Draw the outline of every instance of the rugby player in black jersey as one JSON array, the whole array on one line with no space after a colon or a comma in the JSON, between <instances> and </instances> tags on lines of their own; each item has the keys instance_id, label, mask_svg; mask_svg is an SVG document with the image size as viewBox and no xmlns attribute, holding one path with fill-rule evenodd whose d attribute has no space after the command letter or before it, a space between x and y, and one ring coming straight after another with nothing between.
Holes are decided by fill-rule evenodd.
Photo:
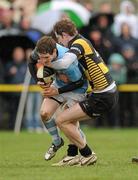
<instances>
[{"instance_id":1,"label":"rugby player in black jersey","mask_svg":"<svg viewBox=\"0 0 138 180\"><path fill-rule=\"evenodd\" d=\"M57 63L53 64L53 67L56 66L56 68L68 68L71 64L77 57L82 68L84 69L87 80L88 78L91 89L91 93L87 95L85 100L76 104L63 112L56 118L56 122L58 126L64 133L68 139L76 145L79 149L81 156L74 158L74 165L77 164L82 165L80 166L93 164L96 162L97 158L95 154L86 143L82 139L78 130L74 125L75 122L88 119L88 117L94 118L99 116L112 110L116 103L118 99L118 95L116 85L109 72L109 70L102 58L89 41L79 34L73 22L68 19L63 19L55 24L53 31L58 43L59 43L70 49L64 58L63 56L61 63ZM57 88L50 87L45 92L45 97L56 95L60 93ZM58 163L54 165L60 165L64 164L64 158Z\"/></svg>"}]
</instances>

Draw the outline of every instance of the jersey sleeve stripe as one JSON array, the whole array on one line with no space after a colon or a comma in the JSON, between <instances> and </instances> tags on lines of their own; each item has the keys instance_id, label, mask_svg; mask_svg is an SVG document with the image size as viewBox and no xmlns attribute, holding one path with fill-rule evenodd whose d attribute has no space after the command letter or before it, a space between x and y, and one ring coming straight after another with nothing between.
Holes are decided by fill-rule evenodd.
<instances>
[{"instance_id":1,"label":"jersey sleeve stripe","mask_svg":"<svg viewBox=\"0 0 138 180\"><path fill-rule=\"evenodd\" d=\"M74 41L73 45L76 44L78 44L82 46L84 50L85 54L86 55L93 54L92 48L90 46L84 39L78 39Z\"/></svg>"}]
</instances>

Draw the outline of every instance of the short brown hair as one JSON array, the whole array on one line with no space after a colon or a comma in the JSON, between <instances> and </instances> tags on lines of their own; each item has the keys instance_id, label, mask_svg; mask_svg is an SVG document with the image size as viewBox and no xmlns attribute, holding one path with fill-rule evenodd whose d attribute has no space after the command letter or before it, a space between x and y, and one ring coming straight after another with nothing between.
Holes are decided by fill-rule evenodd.
<instances>
[{"instance_id":1,"label":"short brown hair","mask_svg":"<svg viewBox=\"0 0 138 180\"><path fill-rule=\"evenodd\" d=\"M40 53L44 54L47 53L52 54L54 49L56 49L56 43L54 39L50 36L44 36L39 40L38 41L36 45L36 48L39 54Z\"/></svg>"},{"instance_id":2,"label":"short brown hair","mask_svg":"<svg viewBox=\"0 0 138 180\"><path fill-rule=\"evenodd\" d=\"M62 35L63 31L64 32L70 35L70 36L74 36L77 32L77 29L75 25L71 20L66 18L67 19L63 19L57 22L54 26L53 31L58 34L61 35Z\"/></svg>"}]
</instances>

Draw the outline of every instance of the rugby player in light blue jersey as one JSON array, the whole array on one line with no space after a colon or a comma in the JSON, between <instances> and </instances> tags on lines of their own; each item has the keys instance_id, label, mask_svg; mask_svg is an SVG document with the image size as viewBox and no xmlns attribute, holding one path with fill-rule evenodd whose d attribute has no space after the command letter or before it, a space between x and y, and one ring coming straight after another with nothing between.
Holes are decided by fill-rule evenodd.
<instances>
[{"instance_id":1,"label":"rugby player in light blue jersey","mask_svg":"<svg viewBox=\"0 0 138 180\"><path fill-rule=\"evenodd\" d=\"M59 107L65 103L67 105L64 107L70 107L76 103L82 101L85 97L85 93L88 87L88 84L81 71L78 65L78 60L76 59L67 69L63 69L57 70L55 66L54 69L56 76L55 74L55 79L51 85L52 86L54 86L58 88L59 94L51 97L47 98L44 93L45 91L43 93L44 97L45 97L42 103L41 109L40 112L42 120L44 124L52 138L52 144L48 150L45 155L45 160L49 160L54 157L57 151L60 147L64 145L64 141L63 140L60 136L58 130L57 125L56 125L54 116L56 111ZM68 49L56 43L51 37L45 36L38 41L35 49L32 53L29 64L29 68L32 75L38 84L38 80L36 67L36 63L39 62L41 63L50 70L51 67L52 69L52 63L59 60L60 59L67 53ZM71 166L71 160L74 156L78 155L78 148L72 142L68 145L67 156L67 164ZM85 138L85 136L81 130L80 131L79 125L80 124L76 123L76 127L79 128L82 138ZM48 85L45 85L41 82L39 82L40 86L45 89Z\"/></svg>"}]
</instances>

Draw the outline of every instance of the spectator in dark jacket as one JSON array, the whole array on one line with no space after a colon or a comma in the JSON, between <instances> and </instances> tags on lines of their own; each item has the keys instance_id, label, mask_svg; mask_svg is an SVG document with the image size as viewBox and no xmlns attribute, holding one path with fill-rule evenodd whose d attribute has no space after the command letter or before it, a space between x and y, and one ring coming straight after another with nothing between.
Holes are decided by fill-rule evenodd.
<instances>
[{"instance_id":1,"label":"spectator in dark jacket","mask_svg":"<svg viewBox=\"0 0 138 180\"><path fill-rule=\"evenodd\" d=\"M7 64L6 69L6 83L13 84L22 84L24 81L26 71L27 67L27 64L25 60L25 55L24 51L21 47L16 47L13 51L13 53L12 60ZM8 97L9 107L9 129L13 129L14 127L15 120L20 97L20 93L16 93L18 92L14 93L10 93Z\"/></svg>"}]
</instances>

